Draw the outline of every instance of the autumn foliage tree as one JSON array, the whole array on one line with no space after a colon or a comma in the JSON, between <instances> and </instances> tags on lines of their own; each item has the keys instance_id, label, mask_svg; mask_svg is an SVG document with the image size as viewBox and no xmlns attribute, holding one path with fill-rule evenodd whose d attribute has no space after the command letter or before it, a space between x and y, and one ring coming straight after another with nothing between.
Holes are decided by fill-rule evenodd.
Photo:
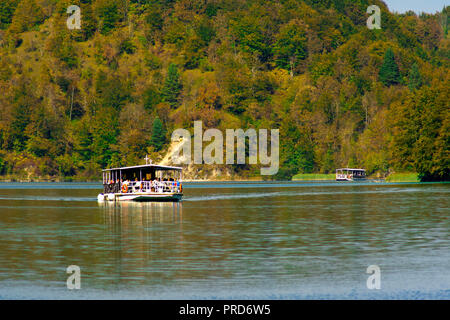
<instances>
[{"instance_id":1,"label":"autumn foliage tree","mask_svg":"<svg viewBox=\"0 0 450 320\"><path fill-rule=\"evenodd\" d=\"M450 172L450 135L449 131L450 117L450 112L448 107L448 103L450 96L450 91L444 89L445 84L439 84L436 88L425 87L410 94L400 103L396 104L391 112L397 116L394 119L393 159L394 163L397 167L404 168L410 165L420 174L423 181L443 180L448 180Z\"/></svg>"}]
</instances>

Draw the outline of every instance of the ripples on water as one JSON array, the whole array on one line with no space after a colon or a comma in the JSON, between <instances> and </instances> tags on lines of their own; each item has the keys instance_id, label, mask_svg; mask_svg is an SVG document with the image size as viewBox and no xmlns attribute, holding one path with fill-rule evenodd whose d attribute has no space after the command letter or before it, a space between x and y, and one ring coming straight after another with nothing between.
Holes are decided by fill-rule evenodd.
<instances>
[{"instance_id":1,"label":"ripples on water","mask_svg":"<svg viewBox=\"0 0 450 320\"><path fill-rule=\"evenodd\" d=\"M11 298L252 298L258 299L339 298L400 298L415 299L419 298L450 299L450 274L448 267L450 259L449 184L323 183L252 183L193 183L184 185L185 197L182 203L96 203L96 196L102 186L96 184L0 183L0 297ZM65 268L72 264L80 265L82 272L82 290L72 292L65 289ZM372 264L380 265L382 275L382 290L373 291L366 288L366 267Z\"/></svg>"}]
</instances>

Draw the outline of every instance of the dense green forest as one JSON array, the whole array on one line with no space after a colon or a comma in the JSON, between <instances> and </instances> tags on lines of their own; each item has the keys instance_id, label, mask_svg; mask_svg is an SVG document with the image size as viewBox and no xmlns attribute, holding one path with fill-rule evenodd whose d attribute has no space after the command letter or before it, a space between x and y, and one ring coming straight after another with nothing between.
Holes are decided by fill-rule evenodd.
<instances>
[{"instance_id":1,"label":"dense green forest","mask_svg":"<svg viewBox=\"0 0 450 320\"><path fill-rule=\"evenodd\" d=\"M278 128L280 132L280 170L274 178L286 180L299 173L331 173L338 167L353 166L366 168L369 174L384 176L391 172L418 172L423 180L449 180L449 138L450 130L449 85L450 41L448 32L449 6L437 14L391 13L382 1L373 0L13 0L0 0L0 174L4 177L97 179L103 167L140 164L147 153L155 160L163 156L169 145L171 133L176 128L192 129L194 120L203 120L203 128ZM381 30L369 30L366 25L368 6L373 4L381 8ZM81 7L81 30L69 30L66 24L70 4ZM236 177L259 176L259 169L249 165L237 165L229 168Z\"/></svg>"}]
</instances>

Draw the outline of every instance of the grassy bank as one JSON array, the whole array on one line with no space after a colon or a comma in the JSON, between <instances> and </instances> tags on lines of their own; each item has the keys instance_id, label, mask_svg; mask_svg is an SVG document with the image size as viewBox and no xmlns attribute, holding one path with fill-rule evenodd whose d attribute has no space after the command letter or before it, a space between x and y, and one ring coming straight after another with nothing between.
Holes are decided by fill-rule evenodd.
<instances>
[{"instance_id":1,"label":"grassy bank","mask_svg":"<svg viewBox=\"0 0 450 320\"><path fill-rule=\"evenodd\" d=\"M390 175L386 178L386 182L421 182L417 173L410 172L408 173L394 173Z\"/></svg>"},{"instance_id":2,"label":"grassy bank","mask_svg":"<svg viewBox=\"0 0 450 320\"><path fill-rule=\"evenodd\" d=\"M335 180L336 177L335 174L298 174L292 177L292 179L293 181L298 180Z\"/></svg>"}]
</instances>

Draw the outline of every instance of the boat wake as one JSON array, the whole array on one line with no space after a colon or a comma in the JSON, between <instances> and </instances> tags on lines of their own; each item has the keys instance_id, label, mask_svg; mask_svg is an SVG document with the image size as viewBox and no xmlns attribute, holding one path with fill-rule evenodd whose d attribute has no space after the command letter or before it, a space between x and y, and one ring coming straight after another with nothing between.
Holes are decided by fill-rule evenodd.
<instances>
[{"instance_id":1,"label":"boat wake","mask_svg":"<svg viewBox=\"0 0 450 320\"><path fill-rule=\"evenodd\" d=\"M237 199L254 198L271 197L287 195L287 193L279 192L273 192L269 193L262 193L240 194L221 194L205 196L195 197L186 197L183 201L183 202L188 201L205 201L218 200Z\"/></svg>"},{"instance_id":2,"label":"boat wake","mask_svg":"<svg viewBox=\"0 0 450 320\"><path fill-rule=\"evenodd\" d=\"M4 196L0 196L0 200L4 200L23 201L70 201L68 202L79 201L83 202L92 201L96 201L98 200L94 197L75 197L53 196L55 197L49 196L24 196L18 197Z\"/></svg>"},{"instance_id":3,"label":"boat wake","mask_svg":"<svg viewBox=\"0 0 450 320\"><path fill-rule=\"evenodd\" d=\"M345 191L333 192L329 191L307 192L296 191L280 192L253 193L241 194L218 194L205 196L191 197L187 197L182 201L206 201L217 200L240 199L258 198L275 197L290 197L294 196L298 197L309 196L313 196L349 194L381 194L385 193L388 194L395 193L424 192L430 192L434 193L437 191L429 190L424 190L416 188L402 189L390 189L382 188L377 190L353 191ZM440 190L440 192L448 193L449 191L444 190Z\"/></svg>"}]
</instances>

